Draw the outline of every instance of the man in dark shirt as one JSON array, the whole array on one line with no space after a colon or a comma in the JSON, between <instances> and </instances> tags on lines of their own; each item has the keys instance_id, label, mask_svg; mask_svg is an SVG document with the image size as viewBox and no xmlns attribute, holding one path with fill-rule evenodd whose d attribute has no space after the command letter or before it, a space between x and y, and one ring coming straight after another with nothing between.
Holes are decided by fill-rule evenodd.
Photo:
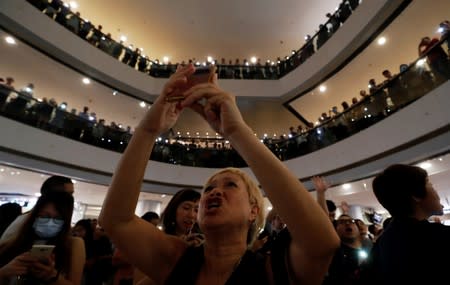
<instances>
[{"instance_id":1,"label":"man in dark shirt","mask_svg":"<svg viewBox=\"0 0 450 285\"><path fill-rule=\"evenodd\" d=\"M350 216L343 214L336 221L336 230L341 240L341 247L336 252L334 256L325 279L323 285L348 285L359 284L360 272L361 266L368 256L367 252L363 250L359 230L354 219Z\"/></svg>"},{"instance_id":2,"label":"man in dark shirt","mask_svg":"<svg viewBox=\"0 0 450 285\"><path fill-rule=\"evenodd\" d=\"M426 171L416 166L400 165L391 165L374 179L373 184L374 192L378 200L389 212L392 216L392 221L377 241L372 251L368 269L367 279L374 284L442 284L443 280L448 280L448 263L447 259L450 253L450 227L437 223L431 223L426 220L432 215L443 215L443 209L438 195L430 182Z\"/></svg>"}]
</instances>

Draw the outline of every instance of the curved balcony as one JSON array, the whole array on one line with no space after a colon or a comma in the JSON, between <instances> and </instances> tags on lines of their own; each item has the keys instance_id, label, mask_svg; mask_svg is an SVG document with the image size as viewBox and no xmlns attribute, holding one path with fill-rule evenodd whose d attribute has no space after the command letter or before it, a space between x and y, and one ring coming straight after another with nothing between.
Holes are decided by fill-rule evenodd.
<instances>
[{"instance_id":1,"label":"curved balcony","mask_svg":"<svg viewBox=\"0 0 450 285\"><path fill-rule=\"evenodd\" d=\"M99 81L111 86L120 91L147 100L159 92L165 80L152 78L142 73L137 72L79 38L74 36L71 32L56 23L26 2L7 0L0 3L0 16L3 28L50 55ZM343 66L348 59L358 53L362 46L368 43L372 36L404 8L410 1L395 0L391 1L364 1L346 21L344 25L328 40L324 46L300 66L278 80L224 80L222 86L239 96L277 98L287 100L316 84ZM293 61L303 61L298 58L293 57Z\"/></svg>"},{"instance_id":2,"label":"curved balcony","mask_svg":"<svg viewBox=\"0 0 450 285\"><path fill-rule=\"evenodd\" d=\"M349 181L366 176L393 162L412 162L448 151L450 138L449 126L450 118L446 109L450 104L448 77L443 76L449 69L441 70L445 65L432 63L427 67L424 59L419 59L406 70L380 88L371 96L353 107L305 133L290 139L266 143L280 159L289 159L285 163L299 178L305 179L313 175L323 174L333 177L333 181ZM57 173L66 172L73 176L103 183L107 183L121 154L110 150L122 151L130 135L120 130L109 130L98 136L89 118L85 121L62 110L55 110L55 116L50 120L50 115L53 107L44 102L35 102L27 93L19 92L14 95L8 94L9 100L3 107L2 115L9 117L0 119L2 131L1 148L0 156L2 161L32 168L53 170ZM156 145L151 158L163 162L152 162L145 175L147 189L158 192L169 193L173 187L186 186L198 187L210 173L220 167L229 166L246 167L243 162L232 149L201 148L183 145L183 138L173 138L174 144L165 143L163 139ZM85 143L93 144L99 147L93 147ZM182 165L197 166L188 167Z\"/></svg>"}]
</instances>

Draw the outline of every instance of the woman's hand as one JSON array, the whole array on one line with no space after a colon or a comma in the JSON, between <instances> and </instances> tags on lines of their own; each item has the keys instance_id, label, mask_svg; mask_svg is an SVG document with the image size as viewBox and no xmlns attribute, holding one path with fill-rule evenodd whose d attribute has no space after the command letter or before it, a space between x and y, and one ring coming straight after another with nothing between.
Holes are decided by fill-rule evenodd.
<instances>
[{"instance_id":1,"label":"woman's hand","mask_svg":"<svg viewBox=\"0 0 450 285\"><path fill-rule=\"evenodd\" d=\"M199 84L191 88L184 93L186 99L180 103L182 107L189 107L201 115L210 125L215 131L226 137L228 137L241 127L246 125L239 110L238 110L234 96L220 89L217 84L217 77L215 77L214 82L210 83Z\"/></svg>"},{"instance_id":2,"label":"woman's hand","mask_svg":"<svg viewBox=\"0 0 450 285\"><path fill-rule=\"evenodd\" d=\"M55 277L58 273L55 267L54 255L51 256L45 259L36 260L31 266L30 269L30 273L37 279L45 281Z\"/></svg>"},{"instance_id":3,"label":"woman's hand","mask_svg":"<svg viewBox=\"0 0 450 285\"><path fill-rule=\"evenodd\" d=\"M180 236L180 238L187 242L189 246L193 247L197 247L203 244L205 239L204 235L199 233L190 233L192 234L184 235Z\"/></svg>"},{"instance_id":4,"label":"woman's hand","mask_svg":"<svg viewBox=\"0 0 450 285\"><path fill-rule=\"evenodd\" d=\"M165 85L163 91L150 108L144 118L140 123L138 127L139 128L149 132L159 134L171 128L176 122L182 110L179 102L168 102L167 97L175 97L182 96L182 94L186 89L188 78L190 75L194 73L195 68L191 65L183 66L179 65L176 72L171 76Z\"/></svg>"},{"instance_id":5,"label":"woman's hand","mask_svg":"<svg viewBox=\"0 0 450 285\"><path fill-rule=\"evenodd\" d=\"M16 257L7 264L1 268L0 269L0 276L3 277L8 277L26 275L29 271L29 267L37 260L27 252Z\"/></svg>"},{"instance_id":6,"label":"woman's hand","mask_svg":"<svg viewBox=\"0 0 450 285\"><path fill-rule=\"evenodd\" d=\"M327 190L329 188L329 184L323 177L319 176L313 176L311 180L318 194L319 193L324 194Z\"/></svg>"}]
</instances>

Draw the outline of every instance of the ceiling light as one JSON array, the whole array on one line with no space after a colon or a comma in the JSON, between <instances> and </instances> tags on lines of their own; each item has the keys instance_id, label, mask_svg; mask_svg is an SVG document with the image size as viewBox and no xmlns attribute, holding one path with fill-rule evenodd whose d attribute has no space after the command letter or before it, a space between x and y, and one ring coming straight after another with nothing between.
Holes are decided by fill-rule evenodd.
<instances>
[{"instance_id":1,"label":"ceiling light","mask_svg":"<svg viewBox=\"0 0 450 285\"><path fill-rule=\"evenodd\" d=\"M11 45L15 45L16 43L15 39L14 38L10 36L6 36L5 39L6 43L10 44Z\"/></svg>"},{"instance_id":2,"label":"ceiling light","mask_svg":"<svg viewBox=\"0 0 450 285\"><path fill-rule=\"evenodd\" d=\"M344 184L342 185L343 189L347 190L351 188L351 185L346 183L347 184Z\"/></svg>"},{"instance_id":3,"label":"ceiling light","mask_svg":"<svg viewBox=\"0 0 450 285\"><path fill-rule=\"evenodd\" d=\"M75 184L78 182L74 179L71 179L72 183Z\"/></svg>"},{"instance_id":4,"label":"ceiling light","mask_svg":"<svg viewBox=\"0 0 450 285\"><path fill-rule=\"evenodd\" d=\"M253 58L252 56L250 60L251 62L251 63L255 64L257 62L257 58L253 56Z\"/></svg>"},{"instance_id":5,"label":"ceiling light","mask_svg":"<svg viewBox=\"0 0 450 285\"><path fill-rule=\"evenodd\" d=\"M86 85L90 84L91 83L90 79L85 77L85 78L82 79L82 82Z\"/></svg>"},{"instance_id":6,"label":"ceiling light","mask_svg":"<svg viewBox=\"0 0 450 285\"><path fill-rule=\"evenodd\" d=\"M6 170L4 168L0 168L0 172L4 172Z\"/></svg>"},{"instance_id":7,"label":"ceiling light","mask_svg":"<svg viewBox=\"0 0 450 285\"><path fill-rule=\"evenodd\" d=\"M116 96L118 93L118 91L114 90L112 94L114 95L112 96Z\"/></svg>"},{"instance_id":8,"label":"ceiling light","mask_svg":"<svg viewBox=\"0 0 450 285\"><path fill-rule=\"evenodd\" d=\"M212 62L213 60L214 59L210 56L208 56L207 59L208 62Z\"/></svg>"},{"instance_id":9,"label":"ceiling light","mask_svg":"<svg viewBox=\"0 0 450 285\"><path fill-rule=\"evenodd\" d=\"M168 56L164 56L163 58L163 62L166 63L170 62L169 61L169 57Z\"/></svg>"},{"instance_id":10,"label":"ceiling light","mask_svg":"<svg viewBox=\"0 0 450 285\"><path fill-rule=\"evenodd\" d=\"M161 197L162 198L166 197L166 195L164 194L162 194Z\"/></svg>"},{"instance_id":11,"label":"ceiling light","mask_svg":"<svg viewBox=\"0 0 450 285\"><path fill-rule=\"evenodd\" d=\"M146 107L146 103L143 101L142 100L139 104L141 108L145 108Z\"/></svg>"},{"instance_id":12,"label":"ceiling light","mask_svg":"<svg viewBox=\"0 0 450 285\"><path fill-rule=\"evenodd\" d=\"M37 192L33 194L35 195L33 196L40 197L41 195L41 193Z\"/></svg>"},{"instance_id":13,"label":"ceiling light","mask_svg":"<svg viewBox=\"0 0 450 285\"><path fill-rule=\"evenodd\" d=\"M74 1L70 1L69 4L70 8L75 9L79 8L78 7L78 3Z\"/></svg>"},{"instance_id":14,"label":"ceiling light","mask_svg":"<svg viewBox=\"0 0 450 285\"><path fill-rule=\"evenodd\" d=\"M367 184L365 183L363 185L365 189L367 186Z\"/></svg>"},{"instance_id":15,"label":"ceiling light","mask_svg":"<svg viewBox=\"0 0 450 285\"><path fill-rule=\"evenodd\" d=\"M319 91L323 93L324 92L326 91L327 87L325 85L321 85L319 88Z\"/></svg>"},{"instance_id":16,"label":"ceiling light","mask_svg":"<svg viewBox=\"0 0 450 285\"><path fill-rule=\"evenodd\" d=\"M444 32L444 28L443 27L439 27L437 31L437 33L443 33Z\"/></svg>"},{"instance_id":17,"label":"ceiling light","mask_svg":"<svg viewBox=\"0 0 450 285\"><path fill-rule=\"evenodd\" d=\"M443 158L440 158L437 160L442 161L443 161Z\"/></svg>"},{"instance_id":18,"label":"ceiling light","mask_svg":"<svg viewBox=\"0 0 450 285\"><path fill-rule=\"evenodd\" d=\"M384 37L380 37L377 41L378 45L384 45L386 42L386 38Z\"/></svg>"},{"instance_id":19,"label":"ceiling light","mask_svg":"<svg viewBox=\"0 0 450 285\"><path fill-rule=\"evenodd\" d=\"M120 36L120 41L125 42L127 41L127 37L125 35L121 35L123 36Z\"/></svg>"},{"instance_id":20,"label":"ceiling light","mask_svg":"<svg viewBox=\"0 0 450 285\"><path fill-rule=\"evenodd\" d=\"M432 164L428 162L424 162L424 163L419 164L419 168L420 167L424 169L429 169L432 165Z\"/></svg>"}]
</instances>

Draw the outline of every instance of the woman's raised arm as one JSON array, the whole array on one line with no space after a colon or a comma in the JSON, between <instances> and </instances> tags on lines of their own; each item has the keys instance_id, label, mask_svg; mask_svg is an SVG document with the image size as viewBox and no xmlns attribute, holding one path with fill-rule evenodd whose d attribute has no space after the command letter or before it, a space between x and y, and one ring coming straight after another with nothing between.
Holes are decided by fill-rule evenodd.
<instances>
[{"instance_id":1,"label":"woman's raised arm","mask_svg":"<svg viewBox=\"0 0 450 285\"><path fill-rule=\"evenodd\" d=\"M117 247L126 255L129 260L159 284L161 283L183 253L186 246L181 240L164 234L155 227L137 217L134 213L137 204L141 186L148 160L156 139L160 134L173 126L178 118L181 111L179 104L168 102L167 97L177 95L187 82L187 77L195 71L192 65L176 69L176 73L171 76L162 93L153 104L135 131L116 169L99 217L99 222Z\"/></svg>"}]
</instances>

